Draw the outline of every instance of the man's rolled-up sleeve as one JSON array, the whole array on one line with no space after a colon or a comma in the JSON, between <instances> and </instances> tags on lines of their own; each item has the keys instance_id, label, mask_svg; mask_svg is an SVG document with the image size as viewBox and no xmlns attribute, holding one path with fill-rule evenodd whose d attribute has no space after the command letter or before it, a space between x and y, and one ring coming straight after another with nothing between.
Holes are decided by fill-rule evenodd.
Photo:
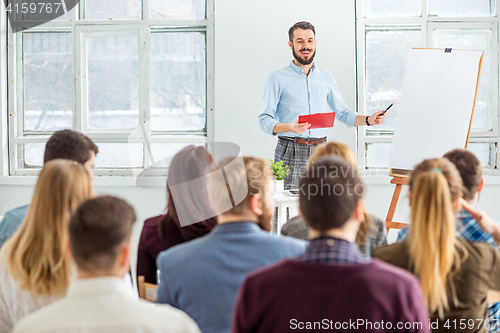
<instances>
[{"instance_id":1,"label":"man's rolled-up sleeve","mask_svg":"<svg viewBox=\"0 0 500 333\"><path fill-rule=\"evenodd\" d=\"M265 132L271 135L278 135L273 133L273 129L279 121L276 118L277 107L279 102L280 96L280 88L278 79L274 73L271 73L268 77L265 85L263 97L262 102L261 111L258 118L260 128Z\"/></svg>"}]
</instances>

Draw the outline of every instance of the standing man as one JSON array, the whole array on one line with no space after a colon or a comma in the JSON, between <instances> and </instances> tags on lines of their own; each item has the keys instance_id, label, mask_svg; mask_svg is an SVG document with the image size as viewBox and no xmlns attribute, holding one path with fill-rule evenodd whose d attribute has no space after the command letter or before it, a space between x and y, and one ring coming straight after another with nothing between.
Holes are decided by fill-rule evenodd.
<instances>
[{"instance_id":1,"label":"standing man","mask_svg":"<svg viewBox=\"0 0 500 333\"><path fill-rule=\"evenodd\" d=\"M281 160L290 167L291 173L285 179L285 189L296 188L301 171L306 168L307 161L315 146L324 142L329 132L328 128L316 129L309 129L310 123L298 123L298 116L327 112L327 103L336 114L336 118L350 127L365 125L369 126L383 124L385 116L382 109L370 116L359 115L347 107L340 94L338 86L332 74L328 71L314 65L313 61L316 51L315 27L311 23L303 21L295 23L289 30L289 44L295 59L286 67L270 74L266 82L261 110L259 117L259 124L262 130L271 135L279 135L278 143L276 147L274 160L276 162Z\"/></svg>"}]
</instances>

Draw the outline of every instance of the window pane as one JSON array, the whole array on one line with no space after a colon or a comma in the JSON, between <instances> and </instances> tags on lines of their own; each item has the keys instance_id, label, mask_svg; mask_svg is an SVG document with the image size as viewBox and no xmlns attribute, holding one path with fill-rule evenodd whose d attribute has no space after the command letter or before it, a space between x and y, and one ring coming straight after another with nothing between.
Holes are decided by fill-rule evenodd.
<instances>
[{"instance_id":1,"label":"window pane","mask_svg":"<svg viewBox=\"0 0 500 333\"><path fill-rule=\"evenodd\" d=\"M389 154L391 150L391 143L368 143L366 146L366 169L372 169L389 168Z\"/></svg>"},{"instance_id":2,"label":"window pane","mask_svg":"<svg viewBox=\"0 0 500 333\"><path fill-rule=\"evenodd\" d=\"M143 144L139 143L96 143L99 149L99 153L96 155L95 164L95 168L118 168L143 167Z\"/></svg>"},{"instance_id":3,"label":"window pane","mask_svg":"<svg viewBox=\"0 0 500 333\"><path fill-rule=\"evenodd\" d=\"M157 20L180 19L205 19L206 13L205 15L206 4L205 0L149 0L150 6L150 19Z\"/></svg>"},{"instance_id":4,"label":"window pane","mask_svg":"<svg viewBox=\"0 0 500 333\"><path fill-rule=\"evenodd\" d=\"M142 0L129 0L125 1L121 0L108 0L104 1L100 0L85 0L85 19L102 19L107 20L111 19L118 20L125 20L142 19Z\"/></svg>"},{"instance_id":5,"label":"window pane","mask_svg":"<svg viewBox=\"0 0 500 333\"><path fill-rule=\"evenodd\" d=\"M22 13L23 19L24 20L44 21L47 22L54 20L71 20L71 15L70 13L77 3L77 0L67 0L63 1L59 0L16 0L11 3L18 3L19 12ZM68 13L64 14L64 7L66 7L67 12ZM21 9L24 3L25 9Z\"/></svg>"},{"instance_id":6,"label":"window pane","mask_svg":"<svg viewBox=\"0 0 500 333\"><path fill-rule=\"evenodd\" d=\"M390 17L413 16L420 16L421 12L421 0L365 0L365 17Z\"/></svg>"},{"instance_id":7,"label":"window pane","mask_svg":"<svg viewBox=\"0 0 500 333\"><path fill-rule=\"evenodd\" d=\"M71 69L71 33L23 33L24 95L24 131L46 131L63 129L72 127L72 102Z\"/></svg>"},{"instance_id":8,"label":"window pane","mask_svg":"<svg viewBox=\"0 0 500 333\"><path fill-rule=\"evenodd\" d=\"M376 144L367 144L366 147L367 148L366 155L366 165L367 169L384 168L389 168L389 155L391 147L391 143L378 143Z\"/></svg>"},{"instance_id":9,"label":"window pane","mask_svg":"<svg viewBox=\"0 0 500 333\"><path fill-rule=\"evenodd\" d=\"M154 163L157 163L164 159L167 162L162 164L162 167L168 167L170 164L174 156L182 149L190 145L200 146L204 146L204 144L196 143L151 143L151 147Z\"/></svg>"},{"instance_id":10,"label":"window pane","mask_svg":"<svg viewBox=\"0 0 500 333\"><path fill-rule=\"evenodd\" d=\"M489 30L436 30L433 35L434 41L434 47L441 48L453 48L460 49L481 50L485 51L477 94L472 127L474 129L490 130L492 125L491 110L491 84L492 80L491 45L491 34Z\"/></svg>"},{"instance_id":11,"label":"window pane","mask_svg":"<svg viewBox=\"0 0 500 333\"><path fill-rule=\"evenodd\" d=\"M205 53L205 35L201 33L152 33L151 38L151 89L150 100L151 104L152 130L199 130L205 128L206 118L206 76Z\"/></svg>"},{"instance_id":12,"label":"window pane","mask_svg":"<svg viewBox=\"0 0 500 333\"><path fill-rule=\"evenodd\" d=\"M138 36L114 36L112 37L91 37L88 41L88 61L89 125L89 129L120 129L137 127L139 123L138 65Z\"/></svg>"},{"instance_id":13,"label":"window pane","mask_svg":"<svg viewBox=\"0 0 500 333\"><path fill-rule=\"evenodd\" d=\"M490 169L495 169L496 152L496 148L495 150L496 145L492 143L470 143L468 147L471 152L473 152L480 161L483 168Z\"/></svg>"},{"instance_id":14,"label":"window pane","mask_svg":"<svg viewBox=\"0 0 500 333\"><path fill-rule=\"evenodd\" d=\"M421 47L421 31L368 31L366 35L366 102L367 114L370 115L377 111L387 108L390 104L394 103L393 107L387 112L384 124L377 126L374 130L389 129L394 129L399 107L399 101L402 87L407 56L412 47Z\"/></svg>"},{"instance_id":15,"label":"window pane","mask_svg":"<svg viewBox=\"0 0 500 333\"><path fill-rule=\"evenodd\" d=\"M33 143L29 144L25 144L24 146L25 152L25 167L41 167L43 164L43 159L45 148L46 143Z\"/></svg>"},{"instance_id":16,"label":"window pane","mask_svg":"<svg viewBox=\"0 0 500 333\"><path fill-rule=\"evenodd\" d=\"M491 3L495 3L490 0L429 0L429 13L434 15L443 16L490 16L492 11L491 8Z\"/></svg>"}]
</instances>

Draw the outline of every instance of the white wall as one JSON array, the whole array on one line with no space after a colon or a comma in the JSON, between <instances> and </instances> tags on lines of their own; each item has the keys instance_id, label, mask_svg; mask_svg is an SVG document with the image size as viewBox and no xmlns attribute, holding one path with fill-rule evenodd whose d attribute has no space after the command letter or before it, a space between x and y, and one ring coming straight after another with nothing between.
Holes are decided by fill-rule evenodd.
<instances>
[{"instance_id":1,"label":"white wall","mask_svg":"<svg viewBox=\"0 0 500 333\"><path fill-rule=\"evenodd\" d=\"M270 72L288 65L292 58L291 52L287 45L287 31L292 24L300 20L308 20L316 26L318 43L316 63L334 74L347 105L354 109L356 94L355 81L356 77L355 58L355 12L353 0L312 0L306 3L296 0L258 0L250 1L216 0L216 26L215 113L215 140L232 142L240 145L244 154L273 159L276 140L259 129L257 118L259 113L265 79ZM134 187L130 179L120 186L121 180L115 178L112 182L99 180L94 181L97 194L113 194L123 197L133 204L138 214L138 222L134 235L137 240L144 219L162 213L165 205L165 193L163 189L150 190ZM12 208L30 202L35 180L19 181L0 178L0 216ZM368 188L366 203L369 211L384 219L390 203L394 185L389 185L390 178L386 176L365 178ZM495 201L500 192L498 178L491 177L486 180L486 187L480 203L483 208L496 218L500 218L500 205ZM342 141L355 149L355 130L337 122L328 139ZM404 190L394 219L407 222L409 216L405 191Z\"/></svg>"}]
</instances>

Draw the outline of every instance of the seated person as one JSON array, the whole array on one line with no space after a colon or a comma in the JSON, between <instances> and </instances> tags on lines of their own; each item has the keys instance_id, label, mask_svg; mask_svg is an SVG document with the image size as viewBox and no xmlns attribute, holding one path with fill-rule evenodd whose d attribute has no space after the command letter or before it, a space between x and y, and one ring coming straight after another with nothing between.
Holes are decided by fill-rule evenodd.
<instances>
[{"instance_id":1,"label":"seated person","mask_svg":"<svg viewBox=\"0 0 500 333\"><path fill-rule=\"evenodd\" d=\"M362 253L370 257L376 248L387 244L387 236L385 223L380 219L365 212L361 226L356 237L356 241L358 244ZM344 157L354 168L354 172L358 173L357 161L355 156L351 149L345 144L338 142L329 142L322 144L315 148L310 157L307 164L309 168L318 159L324 156L330 155ZM306 223L300 215L291 219L282 226L281 234L305 240L309 240L308 235L308 227Z\"/></svg>"},{"instance_id":2,"label":"seated person","mask_svg":"<svg viewBox=\"0 0 500 333\"><path fill-rule=\"evenodd\" d=\"M213 171L213 162L210 153L204 148L191 145L181 150L173 159L168 170L167 185L167 210L166 214L147 219L144 224L139 243L137 258L137 276L145 276L145 282L157 284L157 272L156 259L159 253L171 247L205 235L218 223L215 214L208 213L211 209L206 190L206 186L199 186L191 191L175 192L180 195L175 198L179 205L182 216L186 209L199 216L198 223L181 226L173 197L169 187L199 179Z\"/></svg>"},{"instance_id":3,"label":"seated person","mask_svg":"<svg viewBox=\"0 0 500 333\"><path fill-rule=\"evenodd\" d=\"M23 317L65 295L72 275L72 262L66 255L65 248L68 235L68 224L71 211L83 202L93 197L94 193L89 173L82 165L73 161L57 159L46 163L40 173L35 188L32 202L20 227L7 241L0 250L0 332L10 332L13 326Z\"/></svg>"},{"instance_id":4,"label":"seated person","mask_svg":"<svg viewBox=\"0 0 500 333\"><path fill-rule=\"evenodd\" d=\"M476 206L481 192L484 185L484 180L482 176L482 167L478 158L471 152L465 149L455 149L445 154L443 157L451 161L457 169L461 177L463 185L462 193L463 199L467 201L471 206ZM481 227L466 210L462 209L457 212L456 228L457 237L465 239L472 242L484 242L490 244L498 250L497 244L491 235L482 229ZM488 305L488 317L491 322L489 332L498 332L500 329L500 303L493 303ZM408 238L409 226L407 226L398 233L398 242Z\"/></svg>"},{"instance_id":5,"label":"seated person","mask_svg":"<svg viewBox=\"0 0 500 333\"><path fill-rule=\"evenodd\" d=\"M82 134L71 130L62 130L54 133L48 141L45 147L44 160L44 164L55 159L63 159L72 160L80 163L86 168L92 180L94 176L92 169L95 163L95 157L98 152L98 148L89 138ZM0 224L0 247L4 244L7 239L13 235L20 225L25 216L28 209L28 205L23 205L6 212Z\"/></svg>"},{"instance_id":6,"label":"seated person","mask_svg":"<svg viewBox=\"0 0 500 333\"><path fill-rule=\"evenodd\" d=\"M169 306L153 306L148 302L134 298L123 279L129 268L129 259L131 247L131 233L136 217L133 208L123 200L109 196L101 196L83 203L72 216L69 225L69 248L77 268L77 280L73 281L65 298L55 302L24 318L13 330L18 333L27 332L51 333L56 332L145 332L200 333L196 323L184 313Z\"/></svg>"},{"instance_id":7,"label":"seated person","mask_svg":"<svg viewBox=\"0 0 500 333\"><path fill-rule=\"evenodd\" d=\"M347 170L353 166L341 157L325 156L315 162L299 180L299 187L303 189L299 195L300 211L309 226L311 240L305 254L295 259L284 261L249 274L246 278L239 293L233 320L233 333L252 332L256 333L289 332L298 329L318 332L322 330L368 332L429 332L427 313L418 281L413 275L401 269L363 255L355 242L358 230L364 218L362 199L365 188L357 173L341 172L334 176L328 169Z\"/></svg>"},{"instance_id":8,"label":"seated person","mask_svg":"<svg viewBox=\"0 0 500 333\"><path fill-rule=\"evenodd\" d=\"M270 234L273 207L273 184L269 164L264 160L246 157L224 159L212 175L209 184L210 199L214 210L219 213L217 226L206 236L178 245L160 253L157 260L160 273L157 302L171 305L184 311L197 322L203 333L229 333L231 329L231 321L237 293L244 278L249 272L284 259L298 256L304 252L306 245L304 241Z\"/></svg>"},{"instance_id":9,"label":"seated person","mask_svg":"<svg viewBox=\"0 0 500 333\"><path fill-rule=\"evenodd\" d=\"M469 332L486 332L490 325L496 324L487 322L487 313L486 294L491 289L500 290L500 253L487 243L473 242L456 237L456 214L460 204L462 189L462 180L456 167L446 158L426 160L417 165L411 176L409 184L410 189L409 198L411 209L411 222L407 240L375 250L375 257L402 268L406 269L416 275L420 280L424 297L431 319L435 325L432 332L447 332L452 331ZM453 326L454 322L460 323L464 322L475 323L465 327Z\"/></svg>"}]
</instances>

